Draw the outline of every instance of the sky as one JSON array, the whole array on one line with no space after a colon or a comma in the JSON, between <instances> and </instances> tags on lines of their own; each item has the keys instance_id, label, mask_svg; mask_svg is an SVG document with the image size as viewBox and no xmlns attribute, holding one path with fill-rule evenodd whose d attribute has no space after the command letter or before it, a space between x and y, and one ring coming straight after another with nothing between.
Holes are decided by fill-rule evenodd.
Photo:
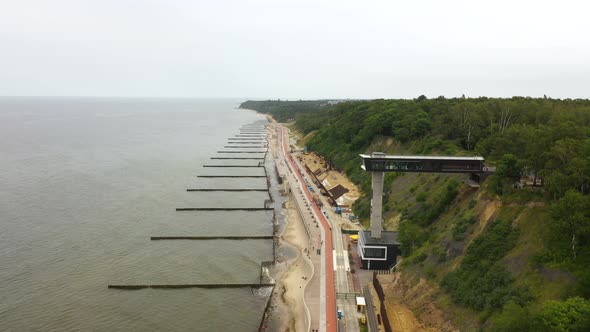
<instances>
[{"instance_id":1,"label":"sky","mask_svg":"<svg viewBox=\"0 0 590 332\"><path fill-rule=\"evenodd\" d=\"M590 98L590 2L565 0L556 1L532 0L459 1L455 0L376 1L316 0L281 1L179 0L58 0L20 1L0 0L0 96L77 96L293 99L333 99L414 98L423 94L429 97L483 96L498 97L522 96L564 98Z\"/></svg>"}]
</instances>

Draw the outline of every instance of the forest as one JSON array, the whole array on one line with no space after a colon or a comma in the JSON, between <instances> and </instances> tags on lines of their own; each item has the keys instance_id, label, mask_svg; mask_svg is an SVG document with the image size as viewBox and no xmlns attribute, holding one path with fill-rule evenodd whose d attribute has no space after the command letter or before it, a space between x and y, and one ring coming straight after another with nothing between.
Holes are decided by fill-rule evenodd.
<instances>
[{"instance_id":1,"label":"forest","mask_svg":"<svg viewBox=\"0 0 590 332\"><path fill-rule=\"evenodd\" d=\"M525 225L542 225L542 245L527 257L529 270L537 272L547 267L568 274L573 281L549 299L529 283L522 283L503 263L508 253L517 250L527 228L519 229L509 213L490 225L470 243L465 243L466 253L457 259L458 267L448 265L449 256L436 247L441 244L439 221L453 210L452 222L449 227L449 241L460 243L473 231L477 206L476 195L469 196L467 206L459 209L462 192L456 179L431 178L433 191L416 193L413 203L402 206L397 199L385 197L384 214L394 211L402 216L398 230L407 267L427 273L427 262L433 262L429 268L444 266L445 273L432 277L456 305L478 313L480 328L510 331L538 330L557 331L590 331L590 166L590 100L517 97L509 98L428 98L422 95L414 99L339 101L247 101L240 107L270 114L278 121L291 123L301 134L308 149L320 153L337 169L344 171L365 193L370 193L369 176L359 168L362 161L357 155L379 146L378 142L391 138L394 143L388 149L399 154L440 155L476 155L485 157L487 165L496 167L495 173L485 181L480 190L484 197L501 202L507 207L512 206L541 206L534 212L542 216ZM369 216L370 198L365 195L354 204L353 210L361 219ZM389 172L386 177L386 188L403 175ZM528 179L529 186L520 186L522 179Z\"/></svg>"}]
</instances>

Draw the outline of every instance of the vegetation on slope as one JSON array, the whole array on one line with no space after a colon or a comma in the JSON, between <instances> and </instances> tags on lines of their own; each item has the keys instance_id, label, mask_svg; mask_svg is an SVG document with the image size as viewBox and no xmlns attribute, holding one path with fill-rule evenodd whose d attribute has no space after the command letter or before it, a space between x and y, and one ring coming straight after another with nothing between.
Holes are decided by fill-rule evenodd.
<instances>
[{"instance_id":1,"label":"vegetation on slope","mask_svg":"<svg viewBox=\"0 0 590 332\"><path fill-rule=\"evenodd\" d=\"M590 101L516 97L509 99L479 98L431 99L421 96L413 100L382 100L345 102L334 105L319 102L312 108L288 113L281 102L250 104L243 106L271 114L280 120L296 118L296 127L305 134L316 131L307 143L309 149L317 151L329 159L335 167L343 171L367 193L371 193L369 178L360 168L359 153L381 151L389 153L481 155L498 167L496 172L478 191L462 184L458 175L387 173L384 206L385 219L397 217L406 271L426 278L441 288L437 303L447 311L458 327L467 329L475 326L497 330L582 330L590 328L586 315L590 291ZM362 218L368 216L370 204L367 196L355 203L354 212ZM539 187L516 189L512 186L524 174Z\"/></svg>"}]
</instances>

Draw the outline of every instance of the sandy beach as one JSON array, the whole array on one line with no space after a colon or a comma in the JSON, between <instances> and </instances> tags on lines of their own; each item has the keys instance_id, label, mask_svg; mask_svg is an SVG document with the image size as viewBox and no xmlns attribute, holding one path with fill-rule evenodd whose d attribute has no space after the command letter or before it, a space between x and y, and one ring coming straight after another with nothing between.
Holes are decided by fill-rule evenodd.
<instances>
[{"instance_id":1,"label":"sandy beach","mask_svg":"<svg viewBox=\"0 0 590 332\"><path fill-rule=\"evenodd\" d=\"M286 271L282 274L277 283L277 292L280 296L278 309L281 323L280 331L305 331L308 329L309 319L308 309L304 302L304 291L313 274L313 265L308 257L307 248L308 241L300 216L294 205L291 197L287 203L287 226L281 240L282 244L294 248L297 253L296 257L285 262L287 266Z\"/></svg>"},{"instance_id":2,"label":"sandy beach","mask_svg":"<svg viewBox=\"0 0 590 332\"><path fill-rule=\"evenodd\" d=\"M274 309L272 314L278 322L278 331L309 331L312 318L309 309L305 302L306 288L314 276L314 266L309 255L309 240L304 227L302 218L291 193L285 204L286 224L283 233L279 235L279 246L286 255L278 258L276 273L276 286L273 299ZM277 141L273 138L270 145L276 164L280 169L281 161L278 157L279 155ZM273 137L274 130L270 130L270 137Z\"/></svg>"}]
</instances>

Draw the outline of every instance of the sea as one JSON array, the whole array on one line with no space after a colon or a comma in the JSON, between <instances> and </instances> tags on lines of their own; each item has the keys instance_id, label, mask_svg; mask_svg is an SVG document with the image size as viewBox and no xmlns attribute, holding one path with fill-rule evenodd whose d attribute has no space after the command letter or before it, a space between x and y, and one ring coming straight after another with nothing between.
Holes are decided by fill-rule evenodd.
<instances>
[{"instance_id":1,"label":"sea","mask_svg":"<svg viewBox=\"0 0 590 332\"><path fill-rule=\"evenodd\" d=\"M264 120L263 116L249 110L237 109L240 100L171 99L1 97L0 102L0 331L257 331L270 294L267 288L202 289L198 288L121 290L106 288L111 284L257 283L261 274L261 262L273 261L273 239L235 240L185 240L151 241L151 236L256 236L273 234L273 211L176 211L176 208L214 207L262 208L269 195L264 191L242 192L186 191L192 188L266 188L265 178L199 178L199 174L211 175L224 169L206 167L239 131L241 127ZM260 169L250 168L247 174L260 174Z\"/></svg>"}]
</instances>

